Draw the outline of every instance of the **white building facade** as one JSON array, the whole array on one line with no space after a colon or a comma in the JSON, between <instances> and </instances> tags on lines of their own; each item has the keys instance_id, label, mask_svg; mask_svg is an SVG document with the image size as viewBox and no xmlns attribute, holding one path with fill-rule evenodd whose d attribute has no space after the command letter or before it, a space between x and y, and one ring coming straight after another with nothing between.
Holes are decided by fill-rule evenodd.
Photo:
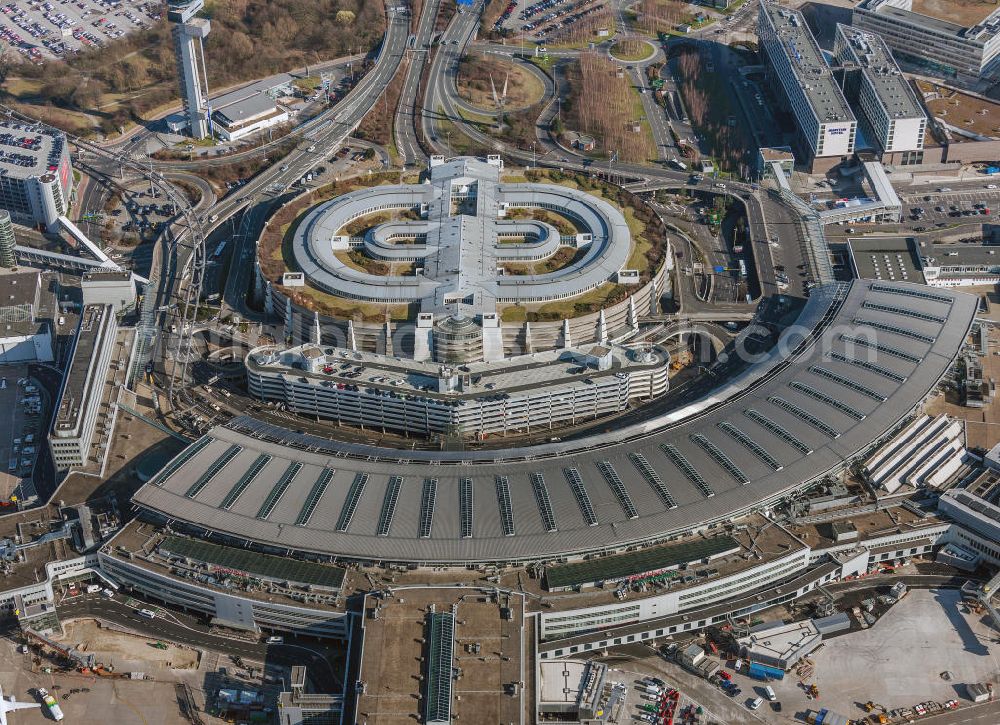
<instances>
[{"instance_id":1,"label":"white building facade","mask_svg":"<svg viewBox=\"0 0 1000 725\"><path fill-rule=\"evenodd\" d=\"M994 63L1000 53L1000 11L995 11L972 26L967 27L950 21L914 12L912 0L865 0L853 9L852 25L879 34L899 58L920 68L925 72L947 76L963 76L975 79L992 72Z\"/></svg>"},{"instance_id":2,"label":"white building facade","mask_svg":"<svg viewBox=\"0 0 1000 725\"><path fill-rule=\"evenodd\" d=\"M763 1L758 12L758 31L761 48L765 51L769 74L775 78L796 121L800 144L812 159L826 157L843 161L854 152L857 122L818 45L800 13Z\"/></svg>"}]
</instances>

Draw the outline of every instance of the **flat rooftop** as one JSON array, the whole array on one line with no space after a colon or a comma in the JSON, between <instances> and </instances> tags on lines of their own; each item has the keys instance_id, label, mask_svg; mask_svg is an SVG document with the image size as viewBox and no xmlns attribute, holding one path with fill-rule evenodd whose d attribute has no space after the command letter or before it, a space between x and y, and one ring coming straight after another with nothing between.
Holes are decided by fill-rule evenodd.
<instances>
[{"instance_id":1,"label":"flat rooftop","mask_svg":"<svg viewBox=\"0 0 1000 725\"><path fill-rule=\"evenodd\" d=\"M911 11L918 14L951 24L955 24L965 27L972 27L986 19L998 7L995 3L982 0L912 0Z\"/></svg>"},{"instance_id":2,"label":"flat rooftop","mask_svg":"<svg viewBox=\"0 0 1000 725\"><path fill-rule=\"evenodd\" d=\"M214 111L232 124L239 124L276 112L277 108L274 99L262 92L254 95L241 99L220 107L214 107Z\"/></svg>"},{"instance_id":3,"label":"flat rooftop","mask_svg":"<svg viewBox=\"0 0 1000 725\"><path fill-rule=\"evenodd\" d=\"M309 344L286 350L274 347L259 348L250 352L246 360L247 369L264 372L281 373L321 386L356 384L363 387L444 400L472 399L539 389L578 386L584 379L604 377L626 372L661 368L669 362L666 351L653 352L648 361L620 346L609 347L613 361L609 369L601 371L585 362L592 358L589 347L548 351L488 362L469 363L452 369L457 375L468 379L457 392L438 392L441 363L416 360ZM289 363L299 358L308 360L319 372L304 370ZM359 372L361 377L344 377Z\"/></svg>"},{"instance_id":4,"label":"flat rooftop","mask_svg":"<svg viewBox=\"0 0 1000 725\"><path fill-rule=\"evenodd\" d=\"M96 352L114 344L115 339L111 322L115 311L111 305L86 305L83 310L69 367L64 376L57 412L52 425L52 434L56 437L74 437L80 434L79 426L89 407L100 402L105 382L104 377L95 375L94 370L99 356Z\"/></svg>"},{"instance_id":5,"label":"flat rooftop","mask_svg":"<svg viewBox=\"0 0 1000 725\"><path fill-rule=\"evenodd\" d=\"M947 268L976 267L1000 267L1000 245L960 244L931 244L921 248L925 265L929 267L936 266L942 268L942 276L958 271Z\"/></svg>"},{"instance_id":6,"label":"flat rooftop","mask_svg":"<svg viewBox=\"0 0 1000 725\"><path fill-rule=\"evenodd\" d=\"M888 535L903 532L917 533L940 525L945 522L933 512L916 513L913 508L901 506L899 501L889 504L865 504L798 517L785 525L790 532L801 539L814 550L836 545L834 537L834 525L851 524L858 532L858 538L846 543L864 546L866 541Z\"/></svg>"},{"instance_id":7,"label":"flat rooftop","mask_svg":"<svg viewBox=\"0 0 1000 725\"><path fill-rule=\"evenodd\" d=\"M40 126L10 121L0 121L0 174L14 178L23 179L41 176L58 171L66 139L64 134Z\"/></svg>"},{"instance_id":8,"label":"flat rooftop","mask_svg":"<svg viewBox=\"0 0 1000 725\"><path fill-rule=\"evenodd\" d=\"M874 33L838 23L837 29L845 39L855 62L860 66L892 119L910 118L923 118L925 114L908 81L902 74L888 47L880 36Z\"/></svg>"},{"instance_id":9,"label":"flat rooftop","mask_svg":"<svg viewBox=\"0 0 1000 725\"><path fill-rule=\"evenodd\" d=\"M367 684L366 692L357 696L358 720L373 725L403 725L423 720L430 654L424 640L428 636L427 613L432 605L438 613L455 610L457 625L454 629L453 665L461 670L461 677L451 681L451 716L458 723L508 723L521 721L521 704L533 701L532 662L528 662L531 648L524 646L524 600L521 596L495 592L491 587L432 588L418 587L394 589L388 597L366 596L365 605L367 612L378 606L378 618L366 614L359 679ZM505 686L519 681L524 684L523 698L505 694ZM466 646L480 645L480 652L469 652Z\"/></svg>"},{"instance_id":10,"label":"flat rooftop","mask_svg":"<svg viewBox=\"0 0 1000 725\"><path fill-rule=\"evenodd\" d=\"M739 643L750 651L750 659L754 659L754 655L763 655L778 660L790 660L798 650L813 643L820 636L815 624L810 619L771 627L754 632L747 636L739 639Z\"/></svg>"},{"instance_id":11,"label":"flat rooftop","mask_svg":"<svg viewBox=\"0 0 1000 725\"><path fill-rule=\"evenodd\" d=\"M160 574L179 578L209 590L230 593L238 590L240 595L258 601L296 606L343 611L336 603L337 595L345 580L345 572L342 568L286 557L279 557L213 544L182 536L164 536L162 530L138 520L133 520L104 545L102 550L115 558ZM293 581L293 577L323 582L324 591L305 581Z\"/></svg>"},{"instance_id":12,"label":"flat rooftop","mask_svg":"<svg viewBox=\"0 0 1000 725\"><path fill-rule=\"evenodd\" d=\"M716 536L705 538L698 537L691 540L665 546L652 547L614 556L591 559L572 563L550 566L546 568L546 579L550 588L577 586L610 579L617 580L653 571L669 569L741 551L742 545L731 536Z\"/></svg>"},{"instance_id":13,"label":"flat rooftop","mask_svg":"<svg viewBox=\"0 0 1000 725\"><path fill-rule=\"evenodd\" d=\"M799 317L797 330L814 331L793 350L778 345L767 357L693 404L628 426L576 439L501 450L435 451L377 447L310 436L245 417L213 429L165 467L132 498L138 506L201 529L264 545L372 561L463 562L538 560L657 542L701 524L739 516L843 466L843 461L865 450L931 393L963 347L977 309L976 296L912 283L856 281L815 288ZM878 343L906 353L904 357L880 355L876 366L851 357L854 344L843 339L853 329L862 330L879 329Z\"/></svg>"},{"instance_id":14,"label":"flat rooftop","mask_svg":"<svg viewBox=\"0 0 1000 725\"><path fill-rule=\"evenodd\" d=\"M855 118L814 37L801 13L772 3L762 3L761 7L774 26L781 43L781 48L802 86L804 92L820 123L853 121Z\"/></svg>"},{"instance_id":15,"label":"flat rooftop","mask_svg":"<svg viewBox=\"0 0 1000 725\"><path fill-rule=\"evenodd\" d=\"M964 38L965 31L969 26L957 23L946 18L940 18L922 13L918 13L889 4L893 0L866 0L857 6L855 10L865 11L892 19L900 23L920 27L941 34Z\"/></svg>"},{"instance_id":16,"label":"flat rooftop","mask_svg":"<svg viewBox=\"0 0 1000 725\"><path fill-rule=\"evenodd\" d=\"M967 94L955 89L945 87L926 80L917 80L917 87L923 96L924 102L929 112L943 123L965 131L987 137L1000 137L1000 104L984 98ZM954 142L958 143L969 140L960 135L952 133Z\"/></svg>"},{"instance_id":17,"label":"flat rooftop","mask_svg":"<svg viewBox=\"0 0 1000 725\"><path fill-rule=\"evenodd\" d=\"M848 247L858 276L862 279L895 281L904 279L911 282L925 283L920 257L915 246L904 237L885 237L871 238L849 238Z\"/></svg>"}]
</instances>

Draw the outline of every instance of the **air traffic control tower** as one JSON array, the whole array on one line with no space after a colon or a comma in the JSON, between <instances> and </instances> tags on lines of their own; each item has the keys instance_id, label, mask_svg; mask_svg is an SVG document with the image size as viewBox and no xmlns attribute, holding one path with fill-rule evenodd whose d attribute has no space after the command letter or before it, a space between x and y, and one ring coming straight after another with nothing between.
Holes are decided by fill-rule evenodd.
<instances>
[{"instance_id":1,"label":"air traffic control tower","mask_svg":"<svg viewBox=\"0 0 1000 725\"><path fill-rule=\"evenodd\" d=\"M173 34L183 108L189 123L189 132L192 137L199 139L210 134L210 108L208 104L207 70L205 64L203 40L210 32L211 25L208 19L194 17L204 7L204 0L169 0L168 5L168 20L174 24Z\"/></svg>"}]
</instances>

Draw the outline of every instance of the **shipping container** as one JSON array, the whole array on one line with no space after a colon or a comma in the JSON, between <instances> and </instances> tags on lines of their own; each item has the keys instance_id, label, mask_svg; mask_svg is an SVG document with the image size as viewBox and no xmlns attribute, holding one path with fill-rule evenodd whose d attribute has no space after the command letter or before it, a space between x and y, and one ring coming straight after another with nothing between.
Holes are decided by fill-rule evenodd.
<instances>
[{"instance_id":1,"label":"shipping container","mask_svg":"<svg viewBox=\"0 0 1000 725\"><path fill-rule=\"evenodd\" d=\"M757 662L750 662L747 675L756 679L763 680L771 680L773 679L780 680L784 678L785 673L782 669L770 666Z\"/></svg>"}]
</instances>

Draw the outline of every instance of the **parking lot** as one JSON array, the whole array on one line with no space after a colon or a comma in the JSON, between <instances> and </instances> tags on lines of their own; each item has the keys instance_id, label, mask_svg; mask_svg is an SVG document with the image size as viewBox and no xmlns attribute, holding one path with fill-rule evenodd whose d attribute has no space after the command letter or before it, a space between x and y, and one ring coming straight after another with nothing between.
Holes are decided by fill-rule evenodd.
<instances>
[{"instance_id":1,"label":"parking lot","mask_svg":"<svg viewBox=\"0 0 1000 725\"><path fill-rule=\"evenodd\" d=\"M1000 185L985 180L982 186L974 187L968 185L953 189L944 185L920 194L911 194L902 196L904 217L910 222L919 223L913 231L922 231L962 224L991 222L996 218L1000 204Z\"/></svg>"},{"instance_id":2,"label":"parking lot","mask_svg":"<svg viewBox=\"0 0 1000 725\"><path fill-rule=\"evenodd\" d=\"M585 19L592 19L610 6L606 0L529 0L511 0L492 28L496 31L505 30L509 33L539 42L556 41L574 26Z\"/></svg>"},{"instance_id":3,"label":"parking lot","mask_svg":"<svg viewBox=\"0 0 1000 725\"><path fill-rule=\"evenodd\" d=\"M0 472L0 501L10 506L11 496L19 495L22 502L29 502L35 495L34 487L31 483L31 475L45 437L40 433L40 422L44 405L40 388L27 377L27 368L23 366L6 366L0 376L0 406L5 411L0 418L0 461L5 462Z\"/></svg>"},{"instance_id":4,"label":"parking lot","mask_svg":"<svg viewBox=\"0 0 1000 725\"><path fill-rule=\"evenodd\" d=\"M99 47L132 31L148 27L161 17L163 3L150 0L50 0L30 3L26 0L18 0L0 5L0 39L16 51L33 61L39 62L46 58L60 58L75 54L81 49Z\"/></svg>"}]
</instances>

